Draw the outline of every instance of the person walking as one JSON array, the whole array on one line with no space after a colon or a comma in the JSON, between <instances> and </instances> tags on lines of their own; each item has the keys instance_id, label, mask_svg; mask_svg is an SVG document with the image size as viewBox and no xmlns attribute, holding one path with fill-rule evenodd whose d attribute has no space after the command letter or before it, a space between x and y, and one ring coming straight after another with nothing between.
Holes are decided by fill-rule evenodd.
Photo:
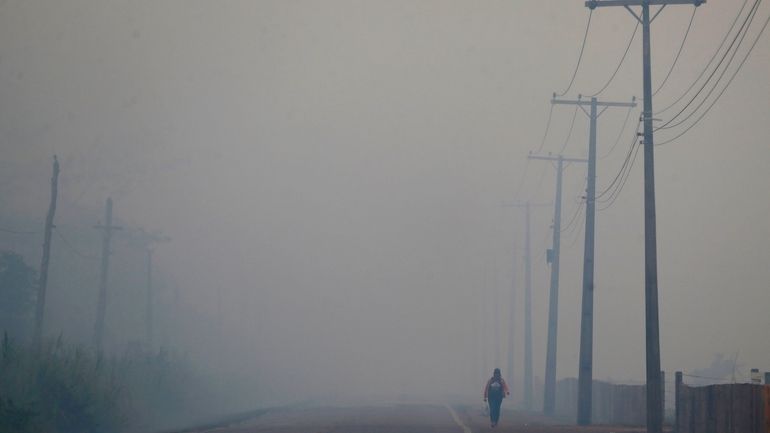
<instances>
[{"instance_id":1,"label":"person walking","mask_svg":"<svg viewBox=\"0 0 770 433\"><path fill-rule=\"evenodd\" d=\"M491 425L491 427L495 427L499 421L501 402L506 395L510 395L509 389L502 376L499 368L495 368L492 376L486 384L484 391L484 401L488 402Z\"/></svg>"}]
</instances>

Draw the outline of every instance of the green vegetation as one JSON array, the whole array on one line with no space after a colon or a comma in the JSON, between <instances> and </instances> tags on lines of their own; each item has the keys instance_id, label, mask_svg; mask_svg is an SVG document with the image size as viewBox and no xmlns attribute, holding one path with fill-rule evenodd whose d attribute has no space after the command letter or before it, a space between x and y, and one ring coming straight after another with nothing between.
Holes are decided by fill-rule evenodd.
<instances>
[{"instance_id":1,"label":"green vegetation","mask_svg":"<svg viewBox=\"0 0 770 433\"><path fill-rule=\"evenodd\" d=\"M234 379L208 368L205 374L191 363L188 358L168 349L149 351L136 341L124 343L124 350L99 360L92 349L67 343L62 337L44 342L38 352L29 345L30 333L36 299L36 271L24 261L22 256L13 252L0 252L0 433L95 433L150 432L188 426L192 423L207 421L244 404L233 396L233 390L250 382L246 379ZM74 337L75 341L83 341L81 332ZM83 295L72 290L72 298Z\"/></svg>"},{"instance_id":2,"label":"green vegetation","mask_svg":"<svg viewBox=\"0 0 770 433\"><path fill-rule=\"evenodd\" d=\"M206 411L198 406L192 396L208 394L185 360L164 351L153 354L136 352L99 362L89 351L65 346L61 339L48 343L38 354L10 340L5 333L2 341L0 365L0 432L101 433L148 430L179 424L190 411Z\"/></svg>"},{"instance_id":3,"label":"green vegetation","mask_svg":"<svg viewBox=\"0 0 770 433\"><path fill-rule=\"evenodd\" d=\"M21 255L11 252L1 252L0 257L0 329L5 330L13 335L22 335L30 321L30 314L35 302L35 289L36 271L26 263Z\"/></svg>"}]
</instances>

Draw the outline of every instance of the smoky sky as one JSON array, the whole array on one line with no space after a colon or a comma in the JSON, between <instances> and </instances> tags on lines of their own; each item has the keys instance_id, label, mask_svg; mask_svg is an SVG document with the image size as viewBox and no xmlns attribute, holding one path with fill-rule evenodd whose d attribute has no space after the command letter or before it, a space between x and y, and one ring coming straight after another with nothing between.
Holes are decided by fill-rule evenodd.
<instances>
[{"instance_id":1,"label":"smoky sky","mask_svg":"<svg viewBox=\"0 0 770 433\"><path fill-rule=\"evenodd\" d=\"M116 215L127 225L159 229L174 240L156 251L157 264L180 289L186 308L214 317L220 301L230 355L244 372L252 368L277 393L298 392L305 387L332 393L432 389L442 392L477 392L493 363L505 368L509 331L516 337L514 380L520 380L523 361L523 212L500 204L517 199L553 203L555 172L550 163L525 160L543 141L551 95L566 88L576 62L588 15L582 1L119 1L6 1L0 5L0 197L3 213L38 223L46 211L51 154L57 153L63 165L58 223L89 226L101 218L104 199L113 196ZM667 371L705 367L715 353L737 354L740 365L769 370L770 236L768 191L770 154L770 46L765 34L733 83L705 119L679 140L656 148L656 169L662 364ZM644 280L642 158L640 154L618 199L597 215L595 377L633 380L644 377ZM713 0L700 7L676 68L653 102L658 108L672 101L695 79L713 53L743 2ZM634 28L633 18L621 8L602 8L593 13L584 56L568 98L597 91L614 70ZM558 376L577 375L583 222L579 213L574 228L563 235ZM535 375L542 377L545 351L548 269L545 259L553 208L533 208L533 302ZM620 167L633 137L637 108L621 133L626 108L609 108L597 125L599 156L607 153L620 134L617 148L598 162L598 190L608 186ZM653 87L668 73L692 13L692 6L668 7L653 24ZM588 118L578 110L571 136L566 137L574 108L556 106L542 151L585 158L588 138ZM600 98L625 102L641 95L641 38L638 34L617 77ZM563 225L575 214L585 187L585 166L573 163L565 171ZM197 354L212 336L203 335L189 343ZM763 4L756 21L770 13ZM674 136L660 131L658 142Z\"/></svg>"}]
</instances>

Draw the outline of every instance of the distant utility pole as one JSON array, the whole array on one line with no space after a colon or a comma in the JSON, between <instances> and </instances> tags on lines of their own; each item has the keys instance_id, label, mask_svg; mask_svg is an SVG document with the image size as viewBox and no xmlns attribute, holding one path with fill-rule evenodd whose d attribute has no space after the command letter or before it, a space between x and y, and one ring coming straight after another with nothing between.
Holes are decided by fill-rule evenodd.
<instances>
[{"instance_id":1,"label":"distant utility pole","mask_svg":"<svg viewBox=\"0 0 770 433\"><path fill-rule=\"evenodd\" d=\"M508 334L509 334L507 376L509 377L510 387L512 390L514 386L514 363L515 328L516 330L515 322L516 312L515 314L516 300L516 279L517 275L516 268L516 249L514 244L512 263L512 271L510 293L509 319Z\"/></svg>"},{"instance_id":2,"label":"distant utility pole","mask_svg":"<svg viewBox=\"0 0 770 433\"><path fill-rule=\"evenodd\" d=\"M33 338L33 346L35 350L39 350L41 345L43 320L48 277L48 271L50 260L50 253L52 234L52 230L54 227L54 219L56 208L58 192L58 178L60 169L57 157L54 154L53 168L51 180L51 189L50 202L45 224L44 235L44 241L40 272L40 276L38 288L34 329Z\"/></svg>"},{"instance_id":3,"label":"distant utility pole","mask_svg":"<svg viewBox=\"0 0 770 433\"><path fill-rule=\"evenodd\" d=\"M148 351L152 351L153 345L153 335L154 331L153 320L154 317L153 312L153 303L154 297L152 281L152 259L154 250L149 246L146 250L146 265L147 269L146 282L146 310L145 314L146 332L145 342Z\"/></svg>"},{"instance_id":4,"label":"distant utility pole","mask_svg":"<svg viewBox=\"0 0 770 433\"><path fill-rule=\"evenodd\" d=\"M113 231L123 229L112 225L112 216L113 202L111 198L106 199L105 216L105 225L100 224L93 227L97 229L103 230L102 253L99 292L97 308L97 315L95 327L95 348L99 359L101 359L103 351L103 340L105 316L108 275L111 238Z\"/></svg>"},{"instance_id":5,"label":"distant utility pole","mask_svg":"<svg viewBox=\"0 0 770 433\"><path fill-rule=\"evenodd\" d=\"M654 156L651 61L650 24L667 5L691 4L698 7L706 0L587 0L584 5L592 10L597 7L624 6L643 26L643 111L642 116L644 124L644 176L645 208L644 212L645 228L645 312L646 334L646 367L647 429L648 433L661 433L663 417L662 388L660 369L659 322L658 301L656 219L654 176ZM650 6L661 6L651 19L650 15ZM641 6L641 18L630 6Z\"/></svg>"},{"instance_id":6,"label":"distant utility pole","mask_svg":"<svg viewBox=\"0 0 770 433\"><path fill-rule=\"evenodd\" d=\"M525 225L526 223L525 246L525 344L525 357L524 380L524 405L527 410L531 410L533 401L533 382L532 359L532 339L531 298L531 239L530 216L530 203L526 202L526 210Z\"/></svg>"},{"instance_id":7,"label":"distant utility pole","mask_svg":"<svg viewBox=\"0 0 770 433\"><path fill-rule=\"evenodd\" d=\"M145 344L148 350L152 350L154 337L154 289L152 277L153 267L153 262L154 244L161 242L169 242L171 238L157 234L150 234L141 230L142 236L139 241L144 247L146 254L146 297L145 320L146 331Z\"/></svg>"},{"instance_id":8,"label":"distant utility pole","mask_svg":"<svg viewBox=\"0 0 770 433\"><path fill-rule=\"evenodd\" d=\"M523 203L504 203L503 206L521 208L525 208L525 241L524 258L525 292L524 306L525 320L524 329L525 333L524 366L524 387L523 391L524 405L525 409L531 410L533 402L533 383L532 360L532 331L531 308L531 288L532 284L531 271L531 238L530 215L531 207L541 207L550 206L550 204L531 203L528 201Z\"/></svg>"},{"instance_id":9,"label":"distant utility pole","mask_svg":"<svg viewBox=\"0 0 770 433\"><path fill-rule=\"evenodd\" d=\"M477 292L477 297L479 301L479 306L478 310L479 318L479 340L480 348L482 377L488 378L489 368L488 339L488 301L486 298L487 279L486 272L487 272L486 267L484 267L479 285L481 290Z\"/></svg>"},{"instance_id":10,"label":"distant utility pole","mask_svg":"<svg viewBox=\"0 0 770 433\"><path fill-rule=\"evenodd\" d=\"M163 242L167 242L171 240L171 238L164 236L152 236L148 243L146 251L147 253L147 280L146 303L146 342L148 350L152 350L153 345L154 327L154 316L153 312L154 300L154 287L152 283L153 257L154 249L151 245L152 243Z\"/></svg>"},{"instance_id":11,"label":"distant utility pole","mask_svg":"<svg viewBox=\"0 0 770 433\"><path fill-rule=\"evenodd\" d=\"M492 267L493 272L491 280L491 287L493 292L493 296L492 309L493 307L492 315L494 346L494 367L498 369L501 365L500 337L499 314L499 290L497 286L497 266Z\"/></svg>"},{"instance_id":12,"label":"distant utility pole","mask_svg":"<svg viewBox=\"0 0 770 433\"><path fill-rule=\"evenodd\" d=\"M562 184L563 162L577 162L586 163L587 159L565 158L561 155L555 156L540 156L528 155L529 159L552 161L557 161L556 197L554 204L553 239L552 248L548 254L548 258L551 265L551 278L549 298L548 333L545 378L544 401L543 412L547 415L553 415L555 408L556 357L558 322L559 267L560 251L561 211Z\"/></svg>"},{"instance_id":13,"label":"distant utility pole","mask_svg":"<svg viewBox=\"0 0 770 433\"><path fill-rule=\"evenodd\" d=\"M217 285L216 291L217 311L217 326L220 338L224 338L223 329L223 304L222 299L221 286Z\"/></svg>"},{"instance_id":14,"label":"distant utility pole","mask_svg":"<svg viewBox=\"0 0 770 433\"><path fill-rule=\"evenodd\" d=\"M593 362L593 318L595 219L596 173L596 151L597 119L608 107L635 107L634 97L630 103L622 102L599 102L596 97L591 97L590 101L586 101L579 97L578 100L562 100L552 99L552 104L567 105L577 105L589 118L590 122L586 206L584 255L583 272L580 347L578 385L578 400L577 421L578 425L591 425ZM590 112L585 110L584 106L590 106ZM603 107L601 111L597 113L597 107Z\"/></svg>"}]
</instances>

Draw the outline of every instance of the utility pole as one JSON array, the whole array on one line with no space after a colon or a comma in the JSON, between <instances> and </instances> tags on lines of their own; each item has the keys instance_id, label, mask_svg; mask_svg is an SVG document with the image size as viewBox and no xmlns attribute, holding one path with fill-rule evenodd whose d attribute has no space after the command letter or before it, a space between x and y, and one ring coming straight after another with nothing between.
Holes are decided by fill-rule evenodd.
<instances>
[{"instance_id":1,"label":"utility pole","mask_svg":"<svg viewBox=\"0 0 770 433\"><path fill-rule=\"evenodd\" d=\"M645 312L646 334L646 371L647 427L648 433L661 433L663 420L662 387L660 372L659 320L658 301L656 217L654 174L654 153L651 69L651 57L650 24L667 5L689 4L699 7L706 0L587 0L584 5L592 10L597 7L624 6L643 26L643 117L644 140L644 185L645 257ZM650 15L650 6L661 6L651 19ZM641 18L630 6L641 6Z\"/></svg>"},{"instance_id":2,"label":"utility pole","mask_svg":"<svg viewBox=\"0 0 770 433\"><path fill-rule=\"evenodd\" d=\"M51 189L50 202L45 224L44 235L44 240L37 297L35 323L33 337L33 346L37 352L41 345L43 320L48 277L48 270L50 262L50 253L52 234L52 230L54 227L54 219L56 208L58 192L58 178L60 169L57 157L54 155L51 183Z\"/></svg>"},{"instance_id":3,"label":"utility pole","mask_svg":"<svg viewBox=\"0 0 770 433\"><path fill-rule=\"evenodd\" d=\"M492 312L494 347L494 355L495 357L493 362L495 368L499 368L501 365L500 338L499 313L499 290L497 286L497 273L496 275L497 268L496 264L492 268L491 286L493 293Z\"/></svg>"},{"instance_id":4,"label":"utility pole","mask_svg":"<svg viewBox=\"0 0 770 433\"><path fill-rule=\"evenodd\" d=\"M95 347L98 359L101 360L103 349L103 341L108 275L111 237L113 231L122 229L122 227L112 226L112 219L113 201L109 197L106 201L105 212L105 225L100 224L93 227L104 231L103 232L101 266L100 280L96 322L95 327Z\"/></svg>"},{"instance_id":5,"label":"utility pole","mask_svg":"<svg viewBox=\"0 0 770 433\"><path fill-rule=\"evenodd\" d=\"M221 287L220 285L217 285L216 291L217 311L217 327L220 339L224 339L223 326L223 307Z\"/></svg>"},{"instance_id":6,"label":"utility pole","mask_svg":"<svg viewBox=\"0 0 770 433\"><path fill-rule=\"evenodd\" d=\"M548 259L551 264L551 278L549 294L548 331L545 377L544 402L543 411L546 415L553 415L555 408L556 357L557 345L558 317L559 273L560 246L561 216L562 176L565 162L587 162L587 159L565 158L561 155L555 156L540 156L528 155L529 159L552 161L557 161L556 197L554 203L553 242Z\"/></svg>"},{"instance_id":7,"label":"utility pole","mask_svg":"<svg viewBox=\"0 0 770 433\"><path fill-rule=\"evenodd\" d=\"M146 265L147 269L146 282L146 313L145 311L146 332L145 343L148 351L152 352L153 344L153 333L154 329L153 322L154 315L153 314L153 300L154 296L152 282L152 259L154 250L149 247L146 250Z\"/></svg>"},{"instance_id":8,"label":"utility pole","mask_svg":"<svg viewBox=\"0 0 770 433\"><path fill-rule=\"evenodd\" d=\"M513 252L512 269L509 314L509 322L508 331L509 335L508 350L507 376L509 379L509 386L512 390L514 386L514 364L515 327L515 311L516 301L515 297L516 291L516 278L517 274L516 269L516 249L514 244Z\"/></svg>"},{"instance_id":9,"label":"utility pole","mask_svg":"<svg viewBox=\"0 0 770 433\"><path fill-rule=\"evenodd\" d=\"M522 203L517 202L511 203L503 203L503 206L521 208L525 209L525 237L524 260L525 291L524 294L524 314L525 318L524 331L524 346L524 362L523 397L525 409L531 410L533 402L533 383L532 360L532 332L531 309L531 288L532 284L531 271L531 242L530 211L532 207L541 207L550 206L550 203L531 203L529 201Z\"/></svg>"},{"instance_id":10,"label":"utility pole","mask_svg":"<svg viewBox=\"0 0 770 433\"><path fill-rule=\"evenodd\" d=\"M525 236L525 316L525 340L524 385L524 405L527 410L531 410L533 401L532 343L531 303L531 240L530 217L530 204L528 200L525 207L526 211L525 216L526 233Z\"/></svg>"},{"instance_id":11,"label":"utility pole","mask_svg":"<svg viewBox=\"0 0 770 433\"><path fill-rule=\"evenodd\" d=\"M591 425L592 399L593 361L593 320L594 276L595 214L596 179L596 151L597 119L609 107L636 107L635 98L629 103L621 102L599 102L596 97L591 97L590 101L584 101L580 97L576 100L562 100L552 99L552 104L569 105L577 105L589 118L590 122L586 206L584 256L582 290L581 325L579 361L577 425ZM590 106L590 112L585 110L584 106ZM603 107L601 111L597 111L598 107Z\"/></svg>"},{"instance_id":12,"label":"utility pole","mask_svg":"<svg viewBox=\"0 0 770 433\"><path fill-rule=\"evenodd\" d=\"M145 342L147 350L151 351L153 347L154 333L154 289L152 277L153 267L153 256L155 248L154 245L161 242L168 242L172 238L155 233L148 233L140 229L138 242L144 249L146 253L146 295L145 318L146 333Z\"/></svg>"}]
</instances>

